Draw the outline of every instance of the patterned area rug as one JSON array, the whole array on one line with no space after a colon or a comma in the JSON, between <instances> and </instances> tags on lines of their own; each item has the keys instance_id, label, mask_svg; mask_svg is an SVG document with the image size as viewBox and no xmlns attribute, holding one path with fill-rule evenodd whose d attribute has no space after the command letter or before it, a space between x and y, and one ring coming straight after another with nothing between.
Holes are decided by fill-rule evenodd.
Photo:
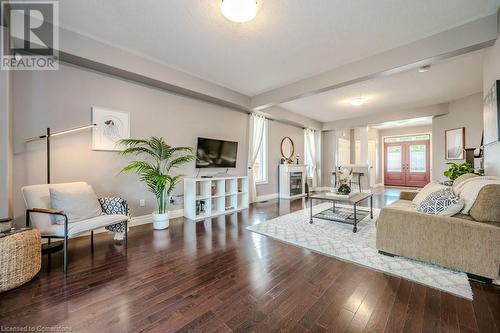
<instances>
[{"instance_id":1,"label":"patterned area rug","mask_svg":"<svg viewBox=\"0 0 500 333\"><path fill-rule=\"evenodd\" d=\"M370 219L369 215L358 223L358 232L353 234L351 225L319 219L314 219L314 224L309 224L309 208L279 217L246 228L249 230L272 238L346 261L355 263L379 271L403 278L471 300L474 297L466 274L438 266L401 257L391 257L379 254L375 246L376 227L374 222L377 218L380 210L374 208L374 220ZM331 203L324 203L313 207L313 213L315 214L331 207Z\"/></svg>"}]
</instances>

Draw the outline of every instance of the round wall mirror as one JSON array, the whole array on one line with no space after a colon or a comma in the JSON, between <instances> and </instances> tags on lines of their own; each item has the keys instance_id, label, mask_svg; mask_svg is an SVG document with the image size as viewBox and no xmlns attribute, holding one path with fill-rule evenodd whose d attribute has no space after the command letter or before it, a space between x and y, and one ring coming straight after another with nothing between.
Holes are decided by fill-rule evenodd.
<instances>
[{"instance_id":1,"label":"round wall mirror","mask_svg":"<svg viewBox=\"0 0 500 333\"><path fill-rule=\"evenodd\" d=\"M281 142L281 153L282 157L288 161L290 161L294 155L294 143L290 137L284 137Z\"/></svg>"}]
</instances>

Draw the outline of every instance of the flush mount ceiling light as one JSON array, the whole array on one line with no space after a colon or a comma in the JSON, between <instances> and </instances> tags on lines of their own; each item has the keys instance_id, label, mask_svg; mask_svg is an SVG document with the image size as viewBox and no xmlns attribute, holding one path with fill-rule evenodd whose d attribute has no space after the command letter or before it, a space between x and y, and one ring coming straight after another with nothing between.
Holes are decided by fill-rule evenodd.
<instances>
[{"instance_id":1,"label":"flush mount ceiling light","mask_svg":"<svg viewBox=\"0 0 500 333\"><path fill-rule=\"evenodd\" d=\"M350 104L354 106L360 106L366 103L367 102L367 98L361 97L357 98L355 98L350 100Z\"/></svg>"},{"instance_id":2,"label":"flush mount ceiling light","mask_svg":"<svg viewBox=\"0 0 500 333\"><path fill-rule=\"evenodd\" d=\"M242 23L247 22L253 19L257 15L258 4L256 0L221 0L221 4L220 6L222 14L229 20L238 23Z\"/></svg>"},{"instance_id":3,"label":"flush mount ceiling light","mask_svg":"<svg viewBox=\"0 0 500 333\"><path fill-rule=\"evenodd\" d=\"M430 70L431 66L432 65L423 65L425 66L421 66L418 71L420 73L424 73Z\"/></svg>"}]
</instances>

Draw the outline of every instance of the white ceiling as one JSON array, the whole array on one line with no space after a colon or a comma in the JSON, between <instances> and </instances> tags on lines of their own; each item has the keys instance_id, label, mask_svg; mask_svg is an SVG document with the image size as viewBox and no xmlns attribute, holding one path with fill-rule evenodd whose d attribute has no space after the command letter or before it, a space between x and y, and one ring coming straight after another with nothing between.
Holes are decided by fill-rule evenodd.
<instances>
[{"instance_id":1,"label":"white ceiling","mask_svg":"<svg viewBox=\"0 0 500 333\"><path fill-rule=\"evenodd\" d=\"M334 68L339 66L407 43L493 13L497 10L500 0L311 0L264 0L260 11L254 21L239 25L226 20L220 13L218 0L60 0L60 21L62 26L158 61L191 74L251 96ZM332 119L328 114L319 114L321 119ZM450 79L449 85L457 84Z\"/></svg>"},{"instance_id":2,"label":"white ceiling","mask_svg":"<svg viewBox=\"0 0 500 333\"><path fill-rule=\"evenodd\" d=\"M477 51L434 64L428 72L420 73L416 70L376 79L341 88L282 104L281 106L288 110L322 122L326 122L349 118L360 117L378 112L393 111L426 106L450 101L482 91L482 75L483 51ZM368 99L367 103L360 106L354 106L350 104L350 100L361 96Z\"/></svg>"}]
</instances>

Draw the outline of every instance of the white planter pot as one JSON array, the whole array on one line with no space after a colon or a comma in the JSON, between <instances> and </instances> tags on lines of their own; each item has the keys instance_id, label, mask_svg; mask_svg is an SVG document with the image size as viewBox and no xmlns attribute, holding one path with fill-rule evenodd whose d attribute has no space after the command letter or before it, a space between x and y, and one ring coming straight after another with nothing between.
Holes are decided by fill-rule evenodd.
<instances>
[{"instance_id":1,"label":"white planter pot","mask_svg":"<svg viewBox=\"0 0 500 333\"><path fill-rule=\"evenodd\" d=\"M169 212L168 212L161 214L156 213L158 212L154 212L152 213L153 221L153 226L155 230L163 230L168 228L169 226Z\"/></svg>"}]
</instances>

